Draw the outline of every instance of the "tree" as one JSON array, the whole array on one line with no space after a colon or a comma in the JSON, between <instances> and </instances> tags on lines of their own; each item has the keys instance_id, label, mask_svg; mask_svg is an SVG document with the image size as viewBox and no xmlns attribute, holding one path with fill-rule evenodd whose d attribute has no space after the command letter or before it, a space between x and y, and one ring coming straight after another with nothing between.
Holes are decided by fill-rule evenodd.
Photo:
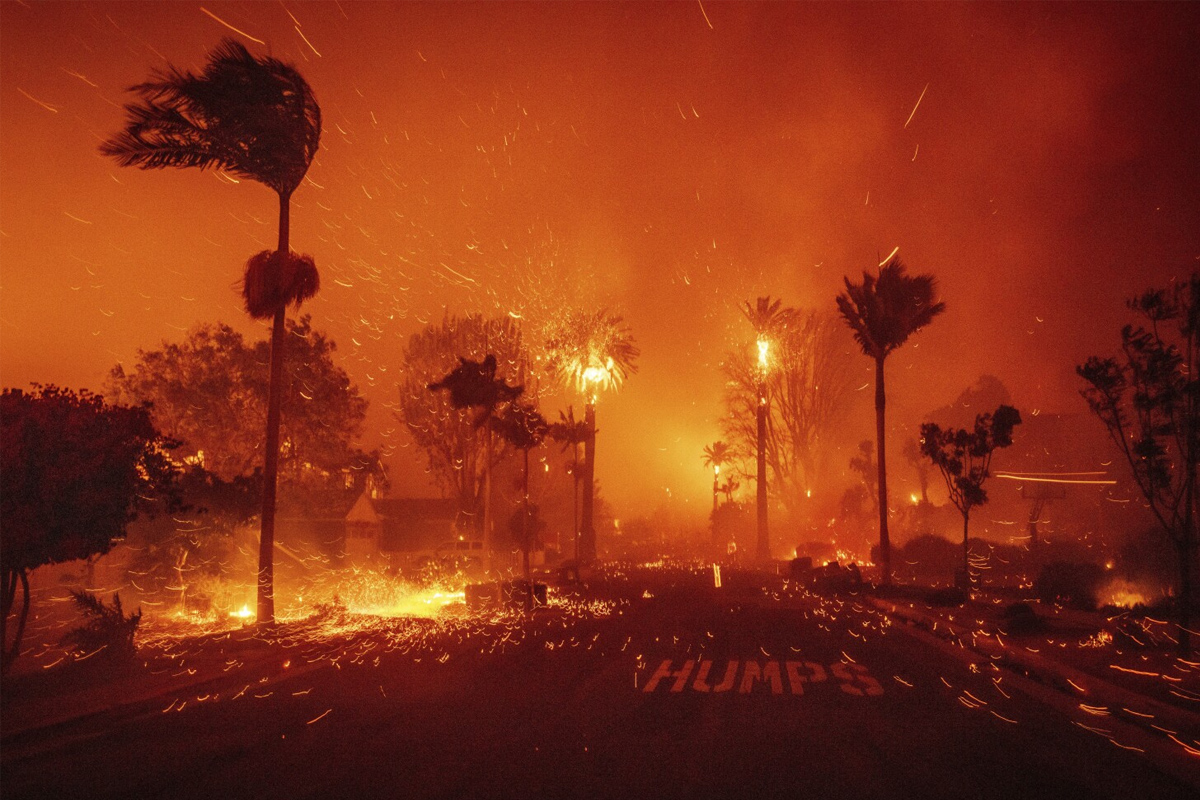
<instances>
[{"instance_id":1,"label":"tree","mask_svg":"<svg viewBox=\"0 0 1200 800\"><path fill-rule=\"evenodd\" d=\"M913 467L917 475L920 492L920 504L929 505L928 492L930 466L921 453L919 441L914 439L907 439L904 445L903 454L905 458Z\"/></svg>"},{"instance_id":2,"label":"tree","mask_svg":"<svg viewBox=\"0 0 1200 800\"><path fill-rule=\"evenodd\" d=\"M732 462L734 456L732 448L725 442L719 440L710 445L706 445L703 450L703 456L704 466L713 468L713 513L716 513L718 506L718 495L720 490L719 481L720 472L722 467Z\"/></svg>"},{"instance_id":3,"label":"tree","mask_svg":"<svg viewBox=\"0 0 1200 800\"><path fill-rule=\"evenodd\" d=\"M888 508L886 474L884 363L888 355L904 344L908 337L930 323L933 318L944 311L944 303L934 301L936 285L932 275L909 276L900 260L894 257L874 275L864 271L862 283L857 284L845 277L846 291L836 298L839 311L864 354L875 360L875 398L878 463L878 497L879 527L882 580L886 584L891 582L891 552L888 528Z\"/></svg>"},{"instance_id":4,"label":"tree","mask_svg":"<svg viewBox=\"0 0 1200 800\"><path fill-rule=\"evenodd\" d=\"M520 327L511 317L486 319L478 314L463 317L447 316L438 324L430 324L410 338L401 355L402 371L399 377L399 405L397 416L426 456L428 469L445 496L456 498L459 511L475 518L477 530L482 528L482 506L486 495L485 478L491 469L510 454L508 447L488 448L488 427L474 424L479 410L472 410L469 404L455 407L449 392L429 392L429 385L440 380L462 363L459 358L482 360L491 352L502 375L515 373L517 365L525 358Z\"/></svg>"},{"instance_id":5,"label":"tree","mask_svg":"<svg viewBox=\"0 0 1200 800\"><path fill-rule=\"evenodd\" d=\"M263 462L260 432L265 422L270 397L264 368L270 360L270 344L262 340L249 344L228 325L200 325L178 343L164 342L155 350L139 350L136 361L128 370L120 364L112 370L105 394L118 403L151 403L151 416L157 428L182 443L176 454L226 481L250 477ZM369 404L335 360L337 344L312 326L307 314L298 321L287 320L286 327L289 342L284 361L279 477L283 485L344 487L347 473L371 472L372 456L353 446L360 434Z\"/></svg>"},{"instance_id":6,"label":"tree","mask_svg":"<svg viewBox=\"0 0 1200 800\"><path fill-rule=\"evenodd\" d=\"M1128 306L1143 322L1124 326L1120 358L1092 356L1076 370L1088 384L1081 392L1095 415L1100 418L1130 466L1134 478L1157 521L1175 547L1179 573L1179 648L1186 658L1191 652L1190 628L1195 601L1193 579L1197 549L1197 460L1200 456L1200 350L1197 340L1200 324L1200 274L1192 273L1188 280L1167 289L1150 290L1128 302Z\"/></svg>"},{"instance_id":7,"label":"tree","mask_svg":"<svg viewBox=\"0 0 1200 800\"><path fill-rule=\"evenodd\" d=\"M523 458L520 486L521 492L521 503L512 523L514 538L522 552L524 577L528 588L527 607L532 608L534 595L530 569L530 551L536 548L544 525L538 516L537 507L530 504L529 471L529 453L532 448L540 446L549 432L549 425L543 416L533 404L517 402L515 394L505 410L491 420L493 428L512 446L521 451Z\"/></svg>"},{"instance_id":8,"label":"tree","mask_svg":"<svg viewBox=\"0 0 1200 800\"><path fill-rule=\"evenodd\" d=\"M102 154L115 158L120 165L147 168L217 168L263 184L275 191L279 201L278 245L275 251L262 251L247 262L242 289L247 310L254 319L272 319L269 395L267 412L258 586L258 622L274 625L273 551L285 334L285 314L288 303L296 306L316 293L320 285L314 261L289 250L290 198L303 179L318 149L321 131L321 110L309 85L295 68L271 57L255 58L242 44L226 38L211 54L206 69L199 75L169 67L130 89L140 100L126 105L127 128L99 146Z\"/></svg>"},{"instance_id":9,"label":"tree","mask_svg":"<svg viewBox=\"0 0 1200 800\"><path fill-rule=\"evenodd\" d=\"M577 562L579 555L579 521L578 505L580 476L579 445L589 440L590 428L584 420L575 420L573 406L569 406L566 412L559 412L559 422L550 425L549 433L550 437L561 444L563 449L570 448L572 456L570 471L572 478L572 527L574 547L573 555Z\"/></svg>"},{"instance_id":10,"label":"tree","mask_svg":"<svg viewBox=\"0 0 1200 800\"><path fill-rule=\"evenodd\" d=\"M481 362L459 357L460 365L447 374L441 381L429 384L427 388L430 392L449 391L451 405L457 410L471 409L477 411L472 426L485 429L486 453L484 460L484 487L483 510L484 546L490 571L494 548L491 509L491 454L493 446L493 433L497 427L495 414L501 403L513 404L524 391L524 386L509 386L503 378L496 378L497 364L495 355L489 352Z\"/></svg>"},{"instance_id":11,"label":"tree","mask_svg":"<svg viewBox=\"0 0 1200 800\"><path fill-rule=\"evenodd\" d=\"M873 511L877 511L878 493L877 495L878 468L874 458L874 443L870 440L862 440L858 447L859 455L851 458L848 463L849 468L859 475L866 492L865 496Z\"/></svg>"},{"instance_id":12,"label":"tree","mask_svg":"<svg viewBox=\"0 0 1200 800\"><path fill-rule=\"evenodd\" d=\"M174 487L176 471L166 453L176 445L153 427L148 407L109 405L98 395L36 384L32 393L6 388L0 398L0 453L4 467L0 474L0 528L3 617L4 671L18 655L29 608L28 572L37 567L106 553L139 513L153 511L156 500L170 510L180 506ZM13 610L18 582L22 589L22 608L11 645L8 636L8 619Z\"/></svg>"},{"instance_id":13,"label":"tree","mask_svg":"<svg viewBox=\"0 0 1200 800\"><path fill-rule=\"evenodd\" d=\"M844 356L850 338L832 316L809 310L790 310L789 323L779 329L770 346L771 366L765 377L767 403L765 420L766 436L765 461L769 471L768 488L792 515L798 514L813 491L820 487L820 468L826 449L826 434L845 413L853 379ZM728 353L721 367L726 377L725 402L727 412L722 423L723 432L740 452L753 452L756 447L759 368L755 360L744 348Z\"/></svg>"},{"instance_id":14,"label":"tree","mask_svg":"<svg viewBox=\"0 0 1200 800\"><path fill-rule=\"evenodd\" d=\"M548 370L563 387L581 393L585 404L585 424L590 432L584 442L583 485L579 558L583 562L592 562L596 557L594 517L595 495L595 405L601 389L617 391L628 376L636 372L635 362L640 352L622 318L603 309L597 312L569 311L559 323L551 328L546 344Z\"/></svg>"},{"instance_id":15,"label":"tree","mask_svg":"<svg viewBox=\"0 0 1200 800\"><path fill-rule=\"evenodd\" d=\"M969 518L972 509L987 502L988 496L982 485L989 476L990 463L995 450L1011 446L1014 426L1021 423L1020 413L1009 405L1000 405L995 412L977 414L973 430L949 428L943 429L935 423L924 423L921 427L921 452L937 466L943 477L951 500L963 516L963 564L964 588L969 598L974 579L970 569L968 537Z\"/></svg>"}]
</instances>

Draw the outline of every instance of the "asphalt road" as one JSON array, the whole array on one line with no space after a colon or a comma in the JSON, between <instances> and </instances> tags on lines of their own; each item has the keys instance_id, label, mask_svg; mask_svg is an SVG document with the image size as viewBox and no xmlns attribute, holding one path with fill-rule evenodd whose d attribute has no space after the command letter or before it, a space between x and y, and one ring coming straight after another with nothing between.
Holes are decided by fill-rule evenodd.
<instances>
[{"instance_id":1,"label":"asphalt road","mask_svg":"<svg viewBox=\"0 0 1200 800\"><path fill-rule=\"evenodd\" d=\"M1016 678L965 662L891 624L857 597L819 598L755 586L747 575L715 590L710 572L633 571L610 590L611 613L539 611L532 621L428 623L414 636L408 623L231 650L220 669L199 672L163 693L71 720L4 733L0 789L7 798L296 798L769 797L840 798L1196 798L1200 792L1200 766L1166 766L1110 720L1079 710L1071 713L1023 693Z\"/></svg>"}]
</instances>

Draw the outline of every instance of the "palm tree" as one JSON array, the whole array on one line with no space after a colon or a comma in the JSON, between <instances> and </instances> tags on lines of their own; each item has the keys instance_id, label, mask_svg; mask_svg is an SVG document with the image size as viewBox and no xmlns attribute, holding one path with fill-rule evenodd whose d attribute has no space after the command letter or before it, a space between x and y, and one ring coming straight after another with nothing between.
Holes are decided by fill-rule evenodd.
<instances>
[{"instance_id":1,"label":"palm tree","mask_svg":"<svg viewBox=\"0 0 1200 800\"><path fill-rule=\"evenodd\" d=\"M721 467L731 462L733 458L732 448L726 443L722 441L718 441L704 447L704 466L712 468L714 472L713 489L713 513L715 514L718 508L719 476Z\"/></svg>"},{"instance_id":2,"label":"palm tree","mask_svg":"<svg viewBox=\"0 0 1200 800\"><path fill-rule=\"evenodd\" d=\"M459 357L460 366L455 368L440 381L428 384L427 389L431 391L449 390L451 406L458 409L473 408L480 409L472 425L477 428L484 428L487 442L484 463L484 550L488 562L487 569L491 571L494 545L492 540L491 489L492 434L497 426L493 424L497 409L503 403L513 404L524 391L524 385L510 386L505 379L496 377L498 366L496 356L489 352L481 362Z\"/></svg>"},{"instance_id":3,"label":"palm tree","mask_svg":"<svg viewBox=\"0 0 1200 800\"><path fill-rule=\"evenodd\" d=\"M579 561L579 515L578 511L580 478L578 445L586 442L590 434L590 429L583 420L575 420L573 406L569 406L566 412L559 411L560 421L550 426L550 436L562 444L563 449L570 447L572 455L571 473L573 480L573 522L574 560Z\"/></svg>"},{"instance_id":4,"label":"palm tree","mask_svg":"<svg viewBox=\"0 0 1200 800\"><path fill-rule=\"evenodd\" d=\"M864 353L875 360L875 397L877 442L878 500L882 578L885 584L891 581L891 556L888 526L885 444L885 397L884 362L889 354L904 344L908 337L926 325L946 308L943 302L935 302L936 281L932 275L909 276L898 258L894 257L881 267L877 276L864 271L862 284L856 284L845 278L846 291L837 297L837 307Z\"/></svg>"},{"instance_id":5,"label":"palm tree","mask_svg":"<svg viewBox=\"0 0 1200 800\"><path fill-rule=\"evenodd\" d=\"M130 89L140 100L126 105L127 128L100 145L100 153L115 158L120 165L151 169L174 167L216 168L264 184L277 193L279 200L278 247L253 256L246 265L242 292L248 313L255 319L272 318L271 356L258 579L257 620L266 626L274 623L273 554L286 305L300 303L317 293L319 280L313 259L292 253L289 246L290 198L304 177L320 143L321 113L311 88L295 68L270 57L256 58L240 43L226 39L211 53L206 67L199 75L169 67Z\"/></svg>"},{"instance_id":6,"label":"palm tree","mask_svg":"<svg viewBox=\"0 0 1200 800\"><path fill-rule=\"evenodd\" d=\"M594 482L595 450L595 405L600 389L618 390L627 376L636 371L635 361L640 352L622 318L603 309L592 313L581 311L569 312L547 338L548 369L564 387L577 390L583 395L585 404L585 424L589 433L584 441L583 487L579 557L582 563L592 562L597 557L593 516L595 487Z\"/></svg>"},{"instance_id":7,"label":"palm tree","mask_svg":"<svg viewBox=\"0 0 1200 800\"><path fill-rule=\"evenodd\" d=\"M782 300L767 297L758 297L754 306L747 302L743 312L755 331L758 356L756 420L757 464L756 468L757 486L757 560L764 564L770 560L770 547L769 543L766 462L766 449L768 416L768 402L766 380L769 367L769 351L771 343L785 329L795 313L793 309L782 307Z\"/></svg>"}]
</instances>

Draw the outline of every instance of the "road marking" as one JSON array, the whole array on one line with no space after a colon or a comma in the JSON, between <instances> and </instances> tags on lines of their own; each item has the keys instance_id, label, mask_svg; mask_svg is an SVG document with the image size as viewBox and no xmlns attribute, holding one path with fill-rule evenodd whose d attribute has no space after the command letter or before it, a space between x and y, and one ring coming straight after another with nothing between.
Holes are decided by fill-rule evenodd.
<instances>
[{"instance_id":1,"label":"road marking","mask_svg":"<svg viewBox=\"0 0 1200 800\"><path fill-rule=\"evenodd\" d=\"M676 669L673 659L664 659L639 690L644 693L655 693L663 683L669 686L668 693L675 694L681 693L690 685L692 691L709 694L729 692L737 686L737 694L752 694L760 684L774 695L784 695L784 674L792 696L803 696L805 684L818 684L828 682L830 675L844 693L855 697L879 696L884 693L882 685L870 673L867 667L859 663L836 662L826 667L816 662L788 660L727 660L721 681L713 686L710 682L714 661L687 659ZM635 672L635 691L639 687ZM737 680L740 670L741 680Z\"/></svg>"}]
</instances>

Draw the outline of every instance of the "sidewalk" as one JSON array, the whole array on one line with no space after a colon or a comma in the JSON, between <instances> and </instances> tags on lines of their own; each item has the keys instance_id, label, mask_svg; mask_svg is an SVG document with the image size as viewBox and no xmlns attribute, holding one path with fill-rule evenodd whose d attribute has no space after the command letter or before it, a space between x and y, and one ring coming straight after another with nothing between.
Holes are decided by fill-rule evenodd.
<instances>
[{"instance_id":1,"label":"sidewalk","mask_svg":"<svg viewBox=\"0 0 1200 800\"><path fill-rule=\"evenodd\" d=\"M975 603L953 608L935 607L916 601L902 601L869 597L865 598L879 610L949 644L970 651L1001 667L1060 693L1090 715L1115 718L1173 742L1189 755L1200 758L1200 701L1191 698L1200 698L1200 662L1187 661L1161 651L1116 648L1103 615L1086 615L1038 608L1036 630L1010 634L1006 631L996 605Z\"/></svg>"}]
</instances>

